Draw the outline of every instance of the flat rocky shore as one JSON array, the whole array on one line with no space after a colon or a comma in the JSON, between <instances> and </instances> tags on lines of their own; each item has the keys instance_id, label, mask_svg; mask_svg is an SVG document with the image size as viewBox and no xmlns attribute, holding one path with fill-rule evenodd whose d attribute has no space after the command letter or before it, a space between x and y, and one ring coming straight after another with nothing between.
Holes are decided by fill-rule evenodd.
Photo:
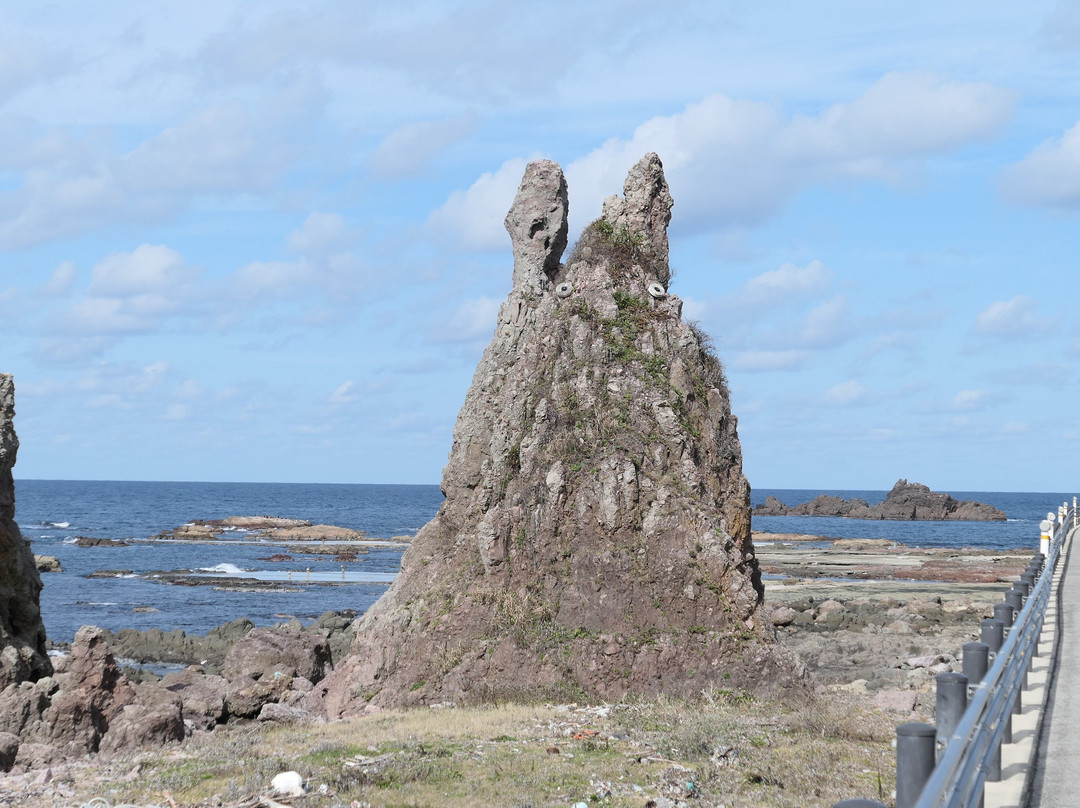
<instances>
[{"instance_id":1,"label":"flat rocky shore","mask_svg":"<svg viewBox=\"0 0 1080 808\"><path fill-rule=\"evenodd\" d=\"M623 705L554 704L380 712L348 721L327 723L302 715L303 701L271 706L272 721L252 717L216 724L208 720L183 741L152 750L96 754L78 761L16 767L0 777L0 805L78 805L97 797L140 805L241 806L265 804L273 775L290 768L300 771L310 792L285 803L311 806L413 804L470 805L468 791L458 795L462 776L477 794L522 790L517 804L571 804L597 797L614 806L757 805L827 806L846 797L887 795L892 786L891 734L900 722L932 719L934 676L958 668L962 644L977 637L980 623L1030 560L1031 552L910 548L879 540L831 540L823 537L756 533L754 540L766 587L765 609L781 643L802 658L811 687L786 699L720 691L703 694L704 702L646 699ZM172 676L188 688L215 671L232 643L251 633L239 620L202 638L183 638L172 632L120 632L109 637L119 655L150 659L156 642L163 660L183 663L185 655L201 655L208 672ZM325 637L335 664L346 651L351 614L327 615L306 629ZM817 756L825 770L816 778L805 762Z\"/></svg>"}]
</instances>

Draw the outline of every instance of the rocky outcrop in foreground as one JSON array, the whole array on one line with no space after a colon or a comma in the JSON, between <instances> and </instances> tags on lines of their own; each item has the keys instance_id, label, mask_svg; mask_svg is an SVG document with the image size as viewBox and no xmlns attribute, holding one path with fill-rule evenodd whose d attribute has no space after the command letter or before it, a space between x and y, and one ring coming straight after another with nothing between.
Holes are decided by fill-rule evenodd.
<instances>
[{"instance_id":1,"label":"rocky outcrop in foreground","mask_svg":"<svg viewBox=\"0 0 1080 808\"><path fill-rule=\"evenodd\" d=\"M951 520L974 521L1002 521L1007 518L1004 512L990 505L973 501L958 501L946 493L934 492L924 485L900 479L893 487L883 502L870 506L866 501L856 498L846 500L836 496L820 495L809 502L789 507L775 497L767 497L766 502L755 507L754 514L769 516L825 516L881 520L917 520L930 521Z\"/></svg>"},{"instance_id":2,"label":"rocky outcrop in foreground","mask_svg":"<svg viewBox=\"0 0 1080 808\"><path fill-rule=\"evenodd\" d=\"M12 469L15 464L19 444L14 428L14 385L11 375L0 374L0 690L14 683L37 679L50 673L51 667L45 652L45 632L40 613L40 593L42 586L34 556L27 541L23 538L15 521L15 494Z\"/></svg>"},{"instance_id":3,"label":"rocky outcrop in foreground","mask_svg":"<svg viewBox=\"0 0 1080 808\"><path fill-rule=\"evenodd\" d=\"M500 310L495 335L480 361L455 427L453 446L442 480L443 507L415 538L394 584L361 620L352 654L314 693L311 702L333 717L372 707L475 701L514 696L619 698L629 693L697 693L704 687L771 687L790 676L789 657L771 642L772 627L756 613L763 595L750 537L748 484L722 369L705 335L681 318L682 302L669 292L668 233L672 202L659 157L650 153L629 170L622 196L606 199L602 216L587 228L566 263L568 192L562 169L551 161L530 162L505 222L514 251L513 288Z\"/></svg>"},{"instance_id":4,"label":"rocky outcrop in foreground","mask_svg":"<svg viewBox=\"0 0 1080 808\"><path fill-rule=\"evenodd\" d=\"M83 626L76 635L68 655L56 658L54 675L12 685L0 692L0 772L17 766L35 767L95 752L110 753L182 740L193 732L210 730L229 721L253 719L275 723L308 723L320 720L301 704L333 665L332 637L349 629L351 617L329 612L306 628L297 621L266 628L255 628L246 620L233 621L214 631L202 646L195 637L185 644L183 632L119 632L115 635L93 626ZM109 645L110 638L127 651L140 646L159 661L181 652L209 650L212 654L206 665L192 664L182 671L140 682L126 674Z\"/></svg>"}]
</instances>

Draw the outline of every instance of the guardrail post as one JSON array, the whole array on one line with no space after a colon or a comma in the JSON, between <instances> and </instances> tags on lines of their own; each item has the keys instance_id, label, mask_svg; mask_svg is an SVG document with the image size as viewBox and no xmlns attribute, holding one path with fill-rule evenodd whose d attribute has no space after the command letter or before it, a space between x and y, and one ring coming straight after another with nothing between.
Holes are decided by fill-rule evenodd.
<instances>
[{"instance_id":1,"label":"guardrail post","mask_svg":"<svg viewBox=\"0 0 1080 808\"><path fill-rule=\"evenodd\" d=\"M936 730L932 725L915 722L899 725L896 730L897 748L896 777L896 808L914 808L925 785L931 775L936 764L935 743Z\"/></svg>"},{"instance_id":2,"label":"guardrail post","mask_svg":"<svg viewBox=\"0 0 1080 808\"><path fill-rule=\"evenodd\" d=\"M963 645L962 662L962 674L967 677L969 684L969 698L973 688L979 684L988 670L988 660L989 648L984 642L968 642Z\"/></svg>"},{"instance_id":3,"label":"guardrail post","mask_svg":"<svg viewBox=\"0 0 1080 808\"><path fill-rule=\"evenodd\" d=\"M990 653L996 657L1002 646L1004 638L1004 625L1002 621L997 619L982 619L980 629L981 640L988 648L988 658ZM991 756L988 766L988 774L987 779L992 782L1000 781L1000 768L1001 755L1000 744L998 744ZM1002 742L1012 743L1011 723L1011 713L1005 720Z\"/></svg>"},{"instance_id":4,"label":"guardrail post","mask_svg":"<svg viewBox=\"0 0 1080 808\"><path fill-rule=\"evenodd\" d=\"M982 619L980 626L980 638L982 642L987 645L990 653L996 654L1000 649L1003 643L1004 625L1002 621L997 619Z\"/></svg>"},{"instance_id":5,"label":"guardrail post","mask_svg":"<svg viewBox=\"0 0 1080 808\"><path fill-rule=\"evenodd\" d=\"M994 619L1000 621L1003 625L1004 629L1008 630L1012 627L1015 615L1012 605L1006 602L1003 602L993 605Z\"/></svg>"},{"instance_id":6,"label":"guardrail post","mask_svg":"<svg viewBox=\"0 0 1080 808\"><path fill-rule=\"evenodd\" d=\"M1012 583L1012 589L1022 594L1025 603L1030 591L1030 586L1022 580Z\"/></svg>"},{"instance_id":7,"label":"guardrail post","mask_svg":"<svg viewBox=\"0 0 1080 808\"><path fill-rule=\"evenodd\" d=\"M937 731L936 736L939 758L947 747L967 707L968 697L967 688L969 679L961 673L941 673L936 678L936 703L935 718Z\"/></svg>"},{"instance_id":8,"label":"guardrail post","mask_svg":"<svg viewBox=\"0 0 1080 808\"><path fill-rule=\"evenodd\" d=\"M1005 600L1010 606L1014 613L1013 617L1015 618L1023 607L1024 602L1022 593L1019 590L1011 589L1005 593Z\"/></svg>"},{"instance_id":9,"label":"guardrail post","mask_svg":"<svg viewBox=\"0 0 1080 808\"><path fill-rule=\"evenodd\" d=\"M851 798L835 804L831 808L888 808L885 804L871 799L861 798Z\"/></svg>"}]
</instances>

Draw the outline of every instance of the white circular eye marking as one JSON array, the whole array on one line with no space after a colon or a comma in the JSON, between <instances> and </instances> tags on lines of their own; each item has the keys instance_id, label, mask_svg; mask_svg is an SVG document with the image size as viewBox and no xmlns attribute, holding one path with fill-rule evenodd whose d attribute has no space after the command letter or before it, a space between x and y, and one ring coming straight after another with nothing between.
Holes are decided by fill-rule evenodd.
<instances>
[{"instance_id":1,"label":"white circular eye marking","mask_svg":"<svg viewBox=\"0 0 1080 808\"><path fill-rule=\"evenodd\" d=\"M558 285L555 290L558 297L563 298L569 297L573 290L572 284L565 282Z\"/></svg>"},{"instance_id":2,"label":"white circular eye marking","mask_svg":"<svg viewBox=\"0 0 1080 808\"><path fill-rule=\"evenodd\" d=\"M661 298L666 297L667 291L658 281L653 283L648 286L648 293L654 298Z\"/></svg>"}]
</instances>

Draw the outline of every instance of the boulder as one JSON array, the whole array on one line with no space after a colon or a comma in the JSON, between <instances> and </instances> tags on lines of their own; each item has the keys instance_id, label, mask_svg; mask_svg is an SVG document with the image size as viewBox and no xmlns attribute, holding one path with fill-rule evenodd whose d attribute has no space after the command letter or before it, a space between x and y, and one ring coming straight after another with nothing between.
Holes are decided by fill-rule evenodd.
<instances>
[{"instance_id":1,"label":"boulder","mask_svg":"<svg viewBox=\"0 0 1080 808\"><path fill-rule=\"evenodd\" d=\"M329 645L325 638L316 633L305 631L300 625L286 625L269 628L255 628L233 645L226 656L222 674L230 683L242 677L257 681L275 677L301 677L314 683L320 681L332 665Z\"/></svg>"},{"instance_id":2,"label":"boulder","mask_svg":"<svg viewBox=\"0 0 1080 808\"><path fill-rule=\"evenodd\" d=\"M20 744L20 740L18 736L9 732L0 732L0 772L9 772L17 759Z\"/></svg>"},{"instance_id":3,"label":"boulder","mask_svg":"<svg viewBox=\"0 0 1080 808\"><path fill-rule=\"evenodd\" d=\"M513 253L513 288L500 310L494 336L480 361L457 420L442 486L445 499L436 517L420 531L403 557L402 570L385 595L359 620L349 657L312 691L308 703L332 717L383 707L583 693L593 698L616 699L631 693L697 693L711 685L756 688L786 687L798 667L772 640L773 626L759 611L763 591L751 540L748 485L723 370L704 332L682 319L682 301L669 291L667 226L673 203L659 157L648 153L628 173L622 196L607 199L601 217L587 227L564 264L569 190L559 165L545 160L529 163L505 221Z\"/></svg>"},{"instance_id":4,"label":"boulder","mask_svg":"<svg viewBox=\"0 0 1080 808\"><path fill-rule=\"evenodd\" d=\"M158 684L181 700L183 707L183 717L194 729L209 730L219 723L223 723L227 719L226 696L229 687L228 683L223 677L204 673L200 666L191 666L182 671L165 675Z\"/></svg>"},{"instance_id":5,"label":"boulder","mask_svg":"<svg viewBox=\"0 0 1080 808\"><path fill-rule=\"evenodd\" d=\"M114 715L99 747L101 751L106 752L149 746L159 746L171 741L183 740L185 733L182 711L179 705L171 703L161 703L154 706L135 704L125 706L118 714Z\"/></svg>"}]
</instances>

